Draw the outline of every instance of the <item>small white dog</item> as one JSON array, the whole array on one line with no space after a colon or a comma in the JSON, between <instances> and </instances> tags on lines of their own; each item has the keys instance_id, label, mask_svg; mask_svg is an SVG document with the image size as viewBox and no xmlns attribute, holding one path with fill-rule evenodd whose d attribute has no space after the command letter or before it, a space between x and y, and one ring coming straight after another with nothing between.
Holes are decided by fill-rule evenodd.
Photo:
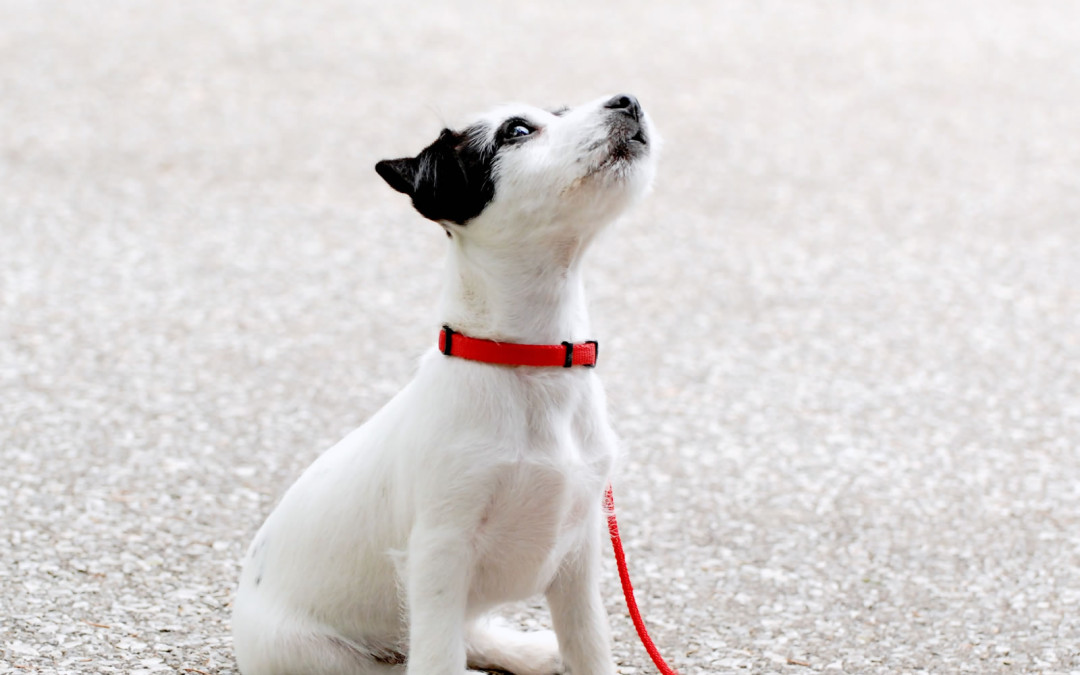
<instances>
[{"instance_id":1,"label":"small white dog","mask_svg":"<svg viewBox=\"0 0 1080 675\"><path fill-rule=\"evenodd\" d=\"M598 583L605 522L602 498L616 454L616 439L608 423L604 391L592 368L491 365L430 350L422 359L416 377L371 419L317 459L292 486L258 532L245 559L233 613L235 653L243 675L307 675L356 674L461 675L469 668L498 669L521 675L547 675L568 669L575 675L613 674L610 634ZM448 129L416 157L379 162L375 169L393 188L410 196L418 212L441 225L449 237L449 256L438 324L452 327L453 334L508 343L555 344L591 339L581 268L582 256L595 235L648 189L654 175L657 141L647 117L635 97L620 95L553 112L521 105L500 107L460 133ZM487 616L498 605L542 593L547 597L555 631L526 633L506 628Z\"/></svg>"}]
</instances>

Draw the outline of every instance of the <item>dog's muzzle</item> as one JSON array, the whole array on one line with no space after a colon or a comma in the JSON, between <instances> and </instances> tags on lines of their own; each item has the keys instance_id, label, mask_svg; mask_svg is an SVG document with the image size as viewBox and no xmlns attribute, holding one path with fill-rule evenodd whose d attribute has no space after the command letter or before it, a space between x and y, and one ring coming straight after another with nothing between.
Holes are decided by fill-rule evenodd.
<instances>
[{"instance_id":1,"label":"dog's muzzle","mask_svg":"<svg viewBox=\"0 0 1080 675\"><path fill-rule=\"evenodd\" d=\"M643 122L644 112L636 97L629 94L618 94L610 99L604 104L604 108L611 111L609 119L611 137L613 142L613 154L621 157L632 158L642 153L648 144L648 139Z\"/></svg>"}]
</instances>

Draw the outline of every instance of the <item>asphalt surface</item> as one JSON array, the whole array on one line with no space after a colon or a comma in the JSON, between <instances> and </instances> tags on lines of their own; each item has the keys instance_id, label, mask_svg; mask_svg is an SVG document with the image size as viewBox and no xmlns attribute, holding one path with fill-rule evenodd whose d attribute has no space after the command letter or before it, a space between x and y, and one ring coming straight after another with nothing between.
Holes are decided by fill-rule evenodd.
<instances>
[{"instance_id":1,"label":"asphalt surface","mask_svg":"<svg viewBox=\"0 0 1080 675\"><path fill-rule=\"evenodd\" d=\"M0 2L0 673L236 673L226 619L240 556L279 494L318 453L364 420L408 380L419 354L430 345L444 237L375 176L375 160L415 153L439 131L499 102L517 100L554 107L628 90L648 108L667 143L655 192L591 252L590 290L613 419L626 444L615 495L640 602L658 645L680 673L1079 673L1080 664L1080 5L1066 2L548 2L544 3L188 2ZM621 674L652 671L623 610L611 561L604 580ZM510 609L526 627L548 622L540 603Z\"/></svg>"}]
</instances>

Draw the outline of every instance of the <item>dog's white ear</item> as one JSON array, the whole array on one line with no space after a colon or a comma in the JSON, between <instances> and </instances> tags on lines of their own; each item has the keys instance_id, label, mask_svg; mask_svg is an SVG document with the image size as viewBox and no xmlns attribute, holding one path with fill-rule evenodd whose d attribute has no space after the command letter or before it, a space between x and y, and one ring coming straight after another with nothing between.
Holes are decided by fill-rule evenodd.
<instances>
[{"instance_id":1,"label":"dog's white ear","mask_svg":"<svg viewBox=\"0 0 1080 675\"><path fill-rule=\"evenodd\" d=\"M415 190L415 180L417 169L417 162L415 158L402 158L379 161L375 167L377 172L394 190L411 196Z\"/></svg>"}]
</instances>

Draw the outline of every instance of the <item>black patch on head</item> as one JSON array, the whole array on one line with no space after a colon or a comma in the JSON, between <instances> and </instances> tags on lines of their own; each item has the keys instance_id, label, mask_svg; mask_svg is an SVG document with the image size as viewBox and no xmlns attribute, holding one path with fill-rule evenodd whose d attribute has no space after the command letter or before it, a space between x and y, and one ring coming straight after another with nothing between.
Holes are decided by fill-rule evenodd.
<instances>
[{"instance_id":1,"label":"black patch on head","mask_svg":"<svg viewBox=\"0 0 1080 675\"><path fill-rule=\"evenodd\" d=\"M375 169L393 189L410 196L417 211L426 218L436 221L443 220L463 224L480 214L493 197L495 189L491 175L496 147L479 141L484 128L474 127L460 133L444 128L437 140L415 157L386 160L377 163Z\"/></svg>"}]
</instances>

